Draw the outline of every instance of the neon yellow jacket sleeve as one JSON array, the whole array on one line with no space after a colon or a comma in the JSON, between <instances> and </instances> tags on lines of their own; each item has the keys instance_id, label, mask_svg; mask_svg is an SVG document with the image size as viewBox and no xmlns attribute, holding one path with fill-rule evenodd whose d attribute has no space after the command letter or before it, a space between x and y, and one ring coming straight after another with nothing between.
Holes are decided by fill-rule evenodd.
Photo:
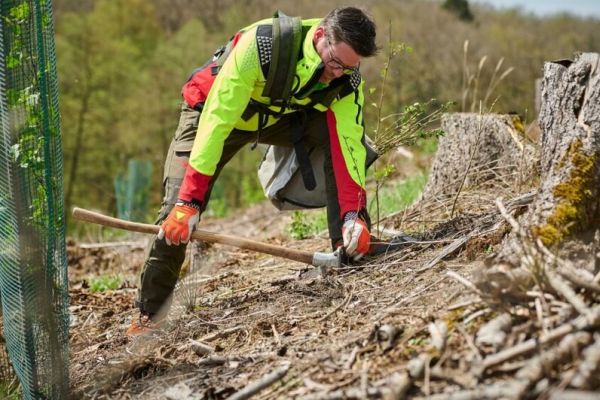
<instances>
[{"instance_id":1,"label":"neon yellow jacket sleeve","mask_svg":"<svg viewBox=\"0 0 600 400\"><path fill-rule=\"evenodd\" d=\"M262 77L255 40L256 28L244 33L219 72L212 87L205 103L200 117L197 135L191 152L190 165L197 171L204 175L213 176L222 153L224 142L241 116L248 104L256 81Z\"/></svg>"}]
</instances>

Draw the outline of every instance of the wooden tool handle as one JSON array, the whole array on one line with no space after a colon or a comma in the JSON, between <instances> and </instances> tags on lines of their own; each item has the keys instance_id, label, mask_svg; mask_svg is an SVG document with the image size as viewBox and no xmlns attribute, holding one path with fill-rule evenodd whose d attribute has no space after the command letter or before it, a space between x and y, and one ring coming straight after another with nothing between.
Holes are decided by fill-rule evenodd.
<instances>
[{"instance_id":1,"label":"wooden tool handle","mask_svg":"<svg viewBox=\"0 0 600 400\"><path fill-rule=\"evenodd\" d=\"M202 230L195 230L192 234L191 239L214 243L218 243L263 253L309 264L313 264L313 253L260 242L240 237L214 233ZM99 213L76 207L74 207L72 214L74 218L80 220L129 231L144 233L155 234L159 232L160 227L155 225L133 222L107 216Z\"/></svg>"}]
</instances>

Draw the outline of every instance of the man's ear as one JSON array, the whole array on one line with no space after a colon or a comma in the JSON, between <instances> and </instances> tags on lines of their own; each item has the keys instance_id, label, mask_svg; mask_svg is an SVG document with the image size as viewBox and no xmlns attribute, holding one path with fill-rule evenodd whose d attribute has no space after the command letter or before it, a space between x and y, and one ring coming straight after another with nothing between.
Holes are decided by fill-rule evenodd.
<instances>
[{"instance_id":1,"label":"man's ear","mask_svg":"<svg viewBox=\"0 0 600 400\"><path fill-rule=\"evenodd\" d=\"M325 36L325 28L321 26L319 26L315 31L314 35L314 39L317 40L318 40Z\"/></svg>"}]
</instances>

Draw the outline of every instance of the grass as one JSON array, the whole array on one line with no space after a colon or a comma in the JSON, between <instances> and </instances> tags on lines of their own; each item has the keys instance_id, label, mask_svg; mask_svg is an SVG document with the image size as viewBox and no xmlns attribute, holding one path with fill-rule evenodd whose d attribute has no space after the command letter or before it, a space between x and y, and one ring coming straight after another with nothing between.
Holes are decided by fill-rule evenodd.
<instances>
[{"instance_id":1,"label":"grass","mask_svg":"<svg viewBox=\"0 0 600 400\"><path fill-rule=\"evenodd\" d=\"M110 290L114 290L118 289L121 285L123 280L120 276L116 275L106 275L95 278L91 278L89 283L90 291L94 293L101 292L105 292Z\"/></svg>"},{"instance_id":2,"label":"grass","mask_svg":"<svg viewBox=\"0 0 600 400\"><path fill-rule=\"evenodd\" d=\"M379 204L380 208L379 215L384 216L401 210L411 205L418 197L422 191L427 181L428 174L424 171L416 175L402 181L390 182L388 185L384 185L379 191ZM293 211L291 223L286 226L286 231L292 239L300 240L314 236L327 229L327 219L325 209L319 210ZM376 203L371 192L370 194L369 211L372 218L375 218L376 212Z\"/></svg>"},{"instance_id":3,"label":"grass","mask_svg":"<svg viewBox=\"0 0 600 400\"><path fill-rule=\"evenodd\" d=\"M14 382L0 381L0 399L13 400L19 400L22 396L21 391L19 385Z\"/></svg>"},{"instance_id":4,"label":"grass","mask_svg":"<svg viewBox=\"0 0 600 400\"><path fill-rule=\"evenodd\" d=\"M327 216L325 210L317 210L305 211L295 210L292 215L292 222L286 227L286 231L294 240L299 240L311 237L316 235L327 228Z\"/></svg>"},{"instance_id":5,"label":"grass","mask_svg":"<svg viewBox=\"0 0 600 400\"><path fill-rule=\"evenodd\" d=\"M428 177L427 172L422 172L412 177L401 181L392 182L388 185L384 185L379 191L379 215L384 216L404 209L412 204L418 197L422 191L427 181ZM376 203L371 196L369 207L369 212L372 217L376 215Z\"/></svg>"}]
</instances>

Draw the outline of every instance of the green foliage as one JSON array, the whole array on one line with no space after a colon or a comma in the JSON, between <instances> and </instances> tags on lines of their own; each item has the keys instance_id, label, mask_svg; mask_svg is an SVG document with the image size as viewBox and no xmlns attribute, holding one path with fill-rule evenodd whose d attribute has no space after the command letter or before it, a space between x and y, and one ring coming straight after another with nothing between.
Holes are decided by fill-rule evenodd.
<instances>
[{"instance_id":1,"label":"green foliage","mask_svg":"<svg viewBox=\"0 0 600 400\"><path fill-rule=\"evenodd\" d=\"M86 241L92 243L99 243L113 241L127 240L132 234L121 229L109 228L95 224L83 223L73 224L73 227L71 233L74 237L81 238L82 241Z\"/></svg>"},{"instance_id":2,"label":"green foliage","mask_svg":"<svg viewBox=\"0 0 600 400\"><path fill-rule=\"evenodd\" d=\"M6 90L7 105L13 115L12 126L15 132L16 142L9 150L14 162L20 167L32 186L31 195L31 211L29 221L38 226L44 228L48 227L48 215L46 211L47 199L45 184L53 182L46 182L45 177L46 168L45 151L46 140L44 139L45 129L51 129L43 124L43 112L40 102L40 95L48 87L41 87L40 76L42 72L37 69L43 66L38 66L37 53L33 51L28 43L29 37L32 33L28 25L31 21L32 16L29 3L25 2L11 7L3 21L7 29L5 39L9 42L5 45L8 50L8 54L6 64L10 78L14 79Z\"/></svg>"},{"instance_id":3,"label":"green foliage","mask_svg":"<svg viewBox=\"0 0 600 400\"><path fill-rule=\"evenodd\" d=\"M439 138L435 137L430 137L425 139L424 139L417 142L414 147L416 151L424 155L434 155L437 151L439 142Z\"/></svg>"},{"instance_id":4,"label":"green foliage","mask_svg":"<svg viewBox=\"0 0 600 400\"><path fill-rule=\"evenodd\" d=\"M438 138L443 135L443 131L435 125L441 116L451 105L451 103L438 104L434 99L424 103L416 102L403 108L398 114L391 114L380 119L380 123L377 130L374 134L375 147L380 155L386 154L388 151L396 149L400 146L409 146L413 145L420 140L432 138Z\"/></svg>"},{"instance_id":5,"label":"green foliage","mask_svg":"<svg viewBox=\"0 0 600 400\"><path fill-rule=\"evenodd\" d=\"M392 182L382 187L379 191L379 211L380 215L385 215L405 209L415 201L421 193L427 181L428 177L427 173L423 171L414 176L404 180ZM375 213L376 202L371 202L369 206L369 213L374 216Z\"/></svg>"},{"instance_id":6,"label":"green foliage","mask_svg":"<svg viewBox=\"0 0 600 400\"><path fill-rule=\"evenodd\" d=\"M18 400L22 398L22 394L19 386L14 382L4 381L0 381L0 398L7 400Z\"/></svg>"},{"instance_id":7,"label":"green foliage","mask_svg":"<svg viewBox=\"0 0 600 400\"><path fill-rule=\"evenodd\" d=\"M395 166L391 164L386 164L382 169L378 169L378 170L374 172L374 177L376 181L379 181L384 179L388 177L396 170Z\"/></svg>"},{"instance_id":8,"label":"green foliage","mask_svg":"<svg viewBox=\"0 0 600 400\"><path fill-rule=\"evenodd\" d=\"M474 17L470 10L469 4L467 0L445 0L442 6L445 9L457 15L460 20L464 21L469 22L473 21Z\"/></svg>"},{"instance_id":9,"label":"green foliage","mask_svg":"<svg viewBox=\"0 0 600 400\"><path fill-rule=\"evenodd\" d=\"M89 287L91 292L96 293L100 292L100 293L112 290L118 289L121 285L123 281L122 278L116 275L105 275L103 276L97 277L90 279L89 283Z\"/></svg>"},{"instance_id":10,"label":"green foliage","mask_svg":"<svg viewBox=\"0 0 600 400\"><path fill-rule=\"evenodd\" d=\"M404 107L400 112L395 112L385 115L384 107L389 100L386 95L388 87L388 76L392 67L392 62L402 54L412 52L412 48L403 43L398 44L393 41L391 31L392 26L390 22L387 54L387 58L380 73L380 83L379 98L377 102L372 102L371 106L376 109L377 117L375 128L371 136L375 146L380 156L400 146L412 145L419 139L430 137L437 137L442 134L441 130L430 127L440 119L442 113L448 109L449 104L437 105L434 99L430 100L426 103L416 102ZM375 93L375 88L371 88L370 94Z\"/></svg>"},{"instance_id":11,"label":"green foliage","mask_svg":"<svg viewBox=\"0 0 600 400\"><path fill-rule=\"evenodd\" d=\"M380 213L384 215L399 211L411 205L418 197L421 193L427 181L427 172L423 171L407 179L399 181L394 181L389 184L382 187L379 192ZM292 212L292 220L285 228L288 233L293 239L300 240L312 237L327 229L327 216L325 210L306 210L302 211L296 210ZM387 171L390 175L394 170L393 166L388 166L380 171ZM376 202L370 202L369 212L372 216Z\"/></svg>"},{"instance_id":12,"label":"green foliage","mask_svg":"<svg viewBox=\"0 0 600 400\"><path fill-rule=\"evenodd\" d=\"M227 203L224 197L218 198L213 198L209 201L208 206L206 211L207 215L219 218L226 217L228 214L229 208L227 207Z\"/></svg>"},{"instance_id":13,"label":"green foliage","mask_svg":"<svg viewBox=\"0 0 600 400\"><path fill-rule=\"evenodd\" d=\"M293 239L299 240L311 237L317 234L327 228L327 217L324 210L312 211L303 211L295 210L292 214L292 221L286 228L286 230Z\"/></svg>"},{"instance_id":14,"label":"green foliage","mask_svg":"<svg viewBox=\"0 0 600 400\"><path fill-rule=\"evenodd\" d=\"M160 170L178 119L181 86L193 69L203 64L216 49L241 27L272 14L274 4L264 1L253 2L252 8L231 0L208 2L200 8L166 0L96 0L92 2L63 0L56 3L56 39L60 85L68 210L72 204L112 212L116 206L112 180L131 158L149 159L155 166L149 208L155 210L161 202L162 174ZM478 24L466 24L435 2L415 0L380 0L369 5L369 11L382 28L389 19L394 23L389 27L390 49L364 61L361 70L366 82L365 105L365 126L370 137L387 130L397 136L407 121L395 121L413 114L417 122L440 105L457 104L457 109L471 110L487 97L487 107L493 104L495 112L515 111L534 119L534 80L540 76L544 61L568 57L576 51L596 51L600 46L600 21L564 16L538 18L513 11L495 11L470 2L469 10L476 18ZM212 198L224 213L231 208L242 207L262 197L254 176L257 159L240 153L232 161L233 169L222 172L223 194ZM343 1L317 3L307 0L281 0L276 6L292 16L321 17ZM7 52L7 62L14 67L26 62L17 45ZM36 102L25 89L8 94L14 103ZM420 115L405 106L417 103L425 107L425 114ZM465 40L469 42L468 75L463 61ZM416 145L416 149L436 142L432 139ZM431 125L423 124L424 132L437 126L432 119ZM502 80L497 79L510 67L512 72ZM23 11L14 10L13 18L16 22ZM380 85L384 67L387 71L384 85ZM386 32L378 31L378 37L386 37ZM24 147L13 149L23 155ZM483 56L487 61L478 68ZM383 94L386 102L378 102ZM422 131L414 139L423 137Z\"/></svg>"}]
</instances>

